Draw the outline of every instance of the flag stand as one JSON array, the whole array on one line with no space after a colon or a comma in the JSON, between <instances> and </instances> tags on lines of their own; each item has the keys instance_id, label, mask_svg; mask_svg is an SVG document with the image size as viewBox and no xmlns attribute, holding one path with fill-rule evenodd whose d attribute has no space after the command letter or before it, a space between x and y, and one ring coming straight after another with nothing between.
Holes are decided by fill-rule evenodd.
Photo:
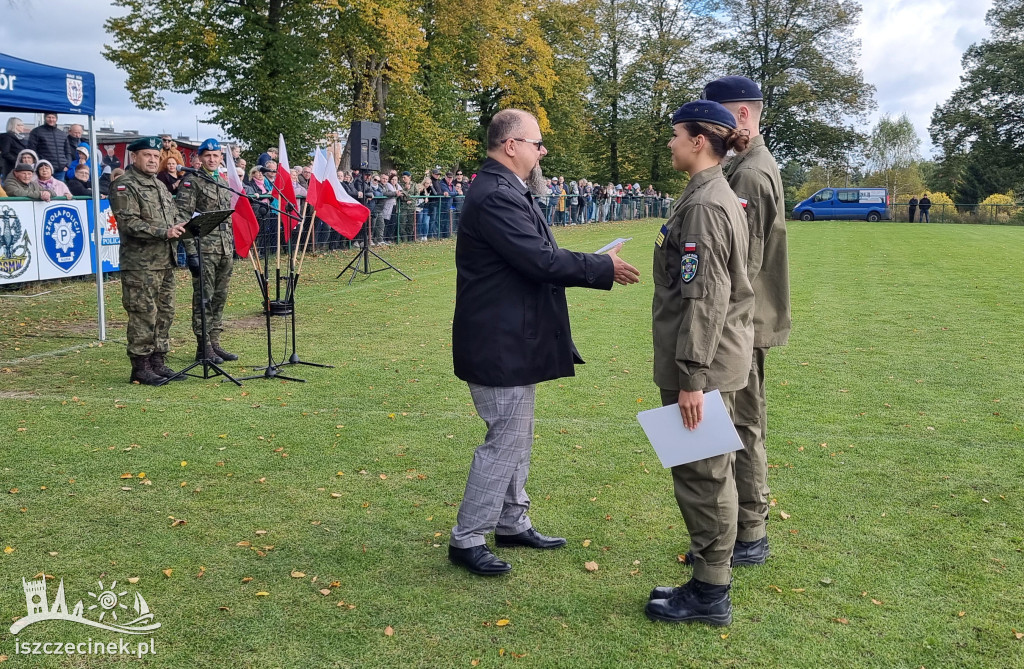
<instances>
[{"instance_id":1,"label":"flag stand","mask_svg":"<svg viewBox=\"0 0 1024 669\"><path fill-rule=\"evenodd\" d=\"M411 281L411 279L399 269L370 249L370 219L369 217L360 232L361 249L357 254L348 264L336 277L336 279L340 278L350 269L352 269L352 275L347 283L351 285L357 274L364 274L368 276L373 273L384 271L390 269L396 272L406 279ZM370 254L388 266L371 270L369 265ZM359 267L359 261L362 257L362 268Z\"/></svg>"}]
</instances>

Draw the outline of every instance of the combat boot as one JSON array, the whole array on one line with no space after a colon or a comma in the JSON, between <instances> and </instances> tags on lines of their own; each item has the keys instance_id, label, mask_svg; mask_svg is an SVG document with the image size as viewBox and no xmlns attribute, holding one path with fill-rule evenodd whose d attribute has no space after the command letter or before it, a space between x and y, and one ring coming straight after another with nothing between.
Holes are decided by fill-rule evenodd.
<instances>
[{"instance_id":1,"label":"combat boot","mask_svg":"<svg viewBox=\"0 0 1024 669\"><path fill-rule=\"evenodd\" d=\"M770 555L770 551L767 536L761 539L750 542L736 541L734 548L732 563L733 567L746 566L756 566L765 564L766 560Z\"/></svg>"},{"instance_id":2,"label":"combat boot","mask_svg":"<svg viewBox=\"0 0 1024 669\"><path fill-rule=\"evenodd\" d=\"M132 372L130 378L130 383L138 382L143 385L155 386L163 384L166 379L153 371L150 366L149 360L149 356L130 356L132 367Z\"/></svg>"},{"instance_id":3,"label":"combat boot","mask_svg":"<svg viewBox=\"0 0 1024 669\"><path fill-rule=\"evenodd\" d=\"M678 623L700 622L715 626L726 626L732 623L732 608L728 585L715 585L692 579L678 590L671 598L650 600L645 607L645 612L648 618L655 621Z\"/></svg>"},{"instance_id":4,"label":"combat boot","mask_svg":"<svg viewBox=\"0 0 1024 669\"><path fill-rule=\"evenodd\" d=\"M212 346L208 341L207 343L204 356L204 350L202 346L202 342L200 341L197 346L197 350L195 358L196 361L200 361L205 358L210 362L217 364L224 363L223 359L217 355Z\"/></svg>"},{"instance_id":5,"label":"combat boot","mask_svg":"<svg viewBox=\"0 0 1024 669\"><path fill-rule=\"evenodd\" d=\"M233 361L238 359L238 355L227 351L222 348L220 344L219 335L211 335L210 342L211 340L211 346L216 355L223 359L225 361Z\"/></svg>"},{"instance_id":6,"label":"combat boot","mask_svg":"<svg viewBox=\"0 0 1024 669\"><path fill-rule=\"evenodd\" d=\"M149 357L149 364L152 371L159 375L167 378L171 381L181 381L185 379L185 375L180 375L172 369L166 366L165 361L165 353L161 352L154 352Z\"/></svg>"}]
</instances>

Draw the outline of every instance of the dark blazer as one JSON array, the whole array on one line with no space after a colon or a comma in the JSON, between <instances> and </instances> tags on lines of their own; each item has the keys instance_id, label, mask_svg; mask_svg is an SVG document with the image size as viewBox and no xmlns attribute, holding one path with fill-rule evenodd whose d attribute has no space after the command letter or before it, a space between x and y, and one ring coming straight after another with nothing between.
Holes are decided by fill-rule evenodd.
<instances>
[{"instance_id":1,"label":"dark blazer","mask_svg":"<svg viewBox=\"0 0 1024 669\"><path fill-rule=\"evenodd\" d=\"M15 161L18 153L23 150L28 148L27 144L28 136L23 141L17 137L14 132L5 132L0 137L0 173L5 176L11 173L15 165Z\"/></svg>"},{"instance_id":2,"label":"dark blazer","mask_svg":"<svg viewBox=\"0 0 1024 669\"><path fill-rule=\"evenodd\" d=\"M609 290L613 286L614 266L610 256L570 252L558 247L534 198L516 175L496 161L488 159L482 166L464 205L456 247L457 288L453 328L454 372L459 379L475 384L506 387L535 384L542 381L574 375L574 364L584 363L572 341L564 288L571 285Z\"/></svg>"}]
</instances>

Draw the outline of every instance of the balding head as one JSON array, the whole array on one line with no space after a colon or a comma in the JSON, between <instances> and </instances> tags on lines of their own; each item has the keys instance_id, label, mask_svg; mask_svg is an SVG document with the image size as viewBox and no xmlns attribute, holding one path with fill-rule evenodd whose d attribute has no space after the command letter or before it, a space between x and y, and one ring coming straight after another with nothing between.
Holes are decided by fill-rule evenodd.
<instances>
[{"instance_id":1,"label":"balding head","mask_svg":"<svg viewBox=\"0 0 1024 669\"><path fill-rule=\"evenodd\" d=\"M488 143L488 151L493 151L500 148L505 140L511 137L519 137L523 135L524 125L530 121L537 122L532 114L523 110L510 108L499 111L492 119L488 129L487 137Z\"/></svg>"}]
</instances>

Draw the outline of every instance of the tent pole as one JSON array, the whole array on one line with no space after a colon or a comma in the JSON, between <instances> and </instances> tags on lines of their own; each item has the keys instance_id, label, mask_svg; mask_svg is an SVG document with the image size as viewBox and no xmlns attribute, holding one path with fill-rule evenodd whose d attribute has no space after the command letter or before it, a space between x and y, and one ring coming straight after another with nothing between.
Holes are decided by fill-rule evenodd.
<instances>
[{"instance_id":1,"label":"tent pole","mask_svg":"<svg viewBox=\"0 0 1024 669\"><path fill-rule=\"evenodd\" d=\"M92 198L91 203L94 222L94 240L96 255L96 270L95 274L97 290L98 310L98 338L101 342L106 340L105 305L101 247L102 237L101 231L103 223L100 217L99 181L100 173L99 166L102 154L98 149L94 125L94 116L89 116L88 127L90 146L93 153L90 157Z\"/></svg>"}]
</instances>

